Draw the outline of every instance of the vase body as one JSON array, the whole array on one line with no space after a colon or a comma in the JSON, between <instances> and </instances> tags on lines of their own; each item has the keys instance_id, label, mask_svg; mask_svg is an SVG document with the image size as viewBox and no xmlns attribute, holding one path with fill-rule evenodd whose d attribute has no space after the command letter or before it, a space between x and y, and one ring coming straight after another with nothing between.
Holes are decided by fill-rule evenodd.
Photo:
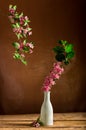
<instances>
[{"instance_id":1,"label":"vase body","mask_svg":"<svg viewBox=\"0 0 86 130\"><path fill-rule=\"evenodd\" d=\"M46 92L44 92L44 100L42 106L41 105L40 119L43 123L43 124L48 126L53 125L53 109L50 99L50 91Z\"/></svg>"}]
</instances>

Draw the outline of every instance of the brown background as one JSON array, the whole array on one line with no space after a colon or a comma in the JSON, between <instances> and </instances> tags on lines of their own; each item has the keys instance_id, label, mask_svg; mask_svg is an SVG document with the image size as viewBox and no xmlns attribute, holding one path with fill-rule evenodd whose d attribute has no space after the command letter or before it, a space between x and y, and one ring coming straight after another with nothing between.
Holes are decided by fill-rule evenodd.
<instances>
[{"instance_id":1,"label":"brown background","mask_svg":"<svg viewBox=\"0 0 86 130\"><path fill-rule=\"evenodd\" d=\"M53 62L55 61L54 56L55 56L52 48L56 46L57 40L61 39L66 40L74 44L76 55L71 64L66 67L64 73L53 88L51 94L51 99L53 106L55 112L67 112L86 111L86 84L85 86L86 80L86 39L85 41L86 34L86 14L85 10L86 6L86 0L12 0L1 0L0 5L0 114L4 114L35 113L39 113L41 105L43 101L43 94L41 90L42 85L46 75L48 74L52 67ZM16 36L13 34L12 30L11 25L8 19L8 8L9 4L17 5L19 12L23 11L25 15L28 15L31 21L31 26L33 29L33 35L31 36L31 40L35 41L34 53L27 57L28 61L28 66L24 66L21 62L15 61L12 57L14 50L11 44L12 42L17 40Z\"/></svg>"}]
</instances>

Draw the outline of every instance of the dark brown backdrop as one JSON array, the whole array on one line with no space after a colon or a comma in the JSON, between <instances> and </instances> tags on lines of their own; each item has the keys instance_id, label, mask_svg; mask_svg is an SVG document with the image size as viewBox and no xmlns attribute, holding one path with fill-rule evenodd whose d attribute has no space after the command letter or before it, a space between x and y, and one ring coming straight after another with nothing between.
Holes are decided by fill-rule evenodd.
<instances>
[{"instance_id":1,"label":"dark brown backdrop","mask_svg":"<svg viewBox=\"0 0 86 130\"><path fill-rule=\"evenodd\" d=\"M86 49L85 51L86 45L85 41L86 27L85 13L86 4L85 0L6 0L2 0L0 3L0 114L4 114L35 113L39 113L41 105L43 101L43 94L41 91L41 87L43 83L45 77L49 72L52 67L53 62L55 61L54 56L55 56L52 50L53 47L56 46L57 40L61 39L66 40L74 44L76 53L76 55L71 64L66 67L64 73L53 88L51 94L51 100L54 108L54 112L67 112L86 111L86 84L85 86L86 78ZM14 50L11 44L12 42L17 40L16 36L13 34L11 26L7 16L8 14L8 8L9 4L16 4L19 12L23 11L25 15L28 15L31 21L31 26L33 29L33 34L31 38L35 42L35 46L34 53L28 57L28 66L24 66L21 62L15 61L12 57Z\"/></svg>"}]
</instances>

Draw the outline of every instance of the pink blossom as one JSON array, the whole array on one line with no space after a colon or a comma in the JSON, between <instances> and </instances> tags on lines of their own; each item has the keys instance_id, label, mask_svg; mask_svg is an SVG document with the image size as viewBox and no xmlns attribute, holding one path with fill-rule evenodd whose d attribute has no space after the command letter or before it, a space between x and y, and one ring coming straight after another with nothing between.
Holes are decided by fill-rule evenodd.
<instances>
[{"instance_id":1,"label":"pink blossom","mask_svg":"<svg viewBox=\"0 0 86 130\"><path fill-rule=\"evenodd\" d=\"M53 68L54 66L53 70L54 68L54 72L56 72L61 75L61 74L64 70L63 67L59 66L61 65L60 61L57 65L57 63L54 63Z\"/></svg>"},{"instance_id":2,"label":"pink blossom","mask_svg":"<svg viewBox=\"0 0 86 130\"><path fill-rule=\"evenodd\" d=\"M24 58L26 56L24 54L20 54L22 55L20 56Z\"/></svg>"},{"instance_id":3,"label":"pink blossom","mask_svg":"<svg viewBox=\"0 0 86 130\"><path fill-rule=\"evenodd\" d=\"M26 43L26 46L29 46L30 43Z\"/></svg>"},{"instance_id":4,"label":"pink blossom","mask_svg":"<svg viewBox=\"0 0 86 130\"><path fill-rule=\"evenodd\" d=\"M64 72L64 68L61 68L61 72Z\"/></svg>"},{"instance_id":5,"label":"pink blossom","mask_svg":"<svg viewBox=\"0 0 86 130\"><path fill-rule=\"evenodd\" d=\"M51 88L49 86L45 86L41 88L43 89L41 90L46 91L50 91Z\"/></svg>"},{"instance_id":6,"label":"pink blossom","mask_svg":"<svg viewBox=\"0 0 86 130\"><path fill-rule=\"evenodd\" d=\"M51 77L50 80L51 85L55 85L55 79L54 81Z\"/></svg>"},{"instance_id":7,"label":"pink blossom","mask_svg":"<svg viewBox=\"0 0 86 130\"><path fill-rule=\"evenodd\" d=\"M51 77L46 77L46 78L43 85L46 86L50 86L51 85L50 78Z\"/></svg>"},{"instance_id":8,"label":"pink blossom","mask_svg":"<svg viewBox=\"0 0 86 130\"><path fill-rule=\"evenodd\" d=\"M59 66L63 63L59 62L57 62L53 64L54 68L55 66Z\"/></svg>"},{"instance_id":9,"label":"pink blossom","mask_svg":"<svg viewBox=\"0 0 86 130\"><path fill-rule=\"evenodd\" d=\"M10 14L14 15L15 11L13 8L10 8L9 10Z\"/></svg>"},{"instance_id":10,"label":"pink blossom","mask_svg":"<svg viewBox=\"0 0 86 130\"><path fill-rule=\"evenodd\" d=\"M21 26L23 23L24 25L24 16L22 16L19 18Z\"/></svg>"},{"instance_id":11,"label":"pink blossom","mask_svg":"<svg viewBox=\"0 0 86 130\"><path fill-rule=\"evenodd\" d=\"M24 46L24 44L22 43L20 43L20 47L19 50L22 50Z\"/></svg>"},{"instance_id":12,"label":"pink blossom","mask_svg":"<svg viewBox=\"0 0 86 130\"><path fill-rule=\"evenodd\" d=\"M63 73L62 72L62 68L58 67L59 68L54 68L54 71L58 73L59 74Z\"/></svg>"},{"instance_id":13,"label":"pink blossom","mask_svg":"<svg viewBox=\"0 0 86 130\"><path fill-rule=\"evenodd\" d=\"M17 27L19 28L13 28L13 32L19 34L17 33L21 34L23 29L22 27Z\"/></svg>"},{"instance_id":14,"label":"pink blossom","mask_svg":"<svg viewBox=\"0 0 86 130\"><path fill-rule=\"evenodd\" d=\"M50 91L50 90L52 86L53 85L57 84L55 82L55 80L60 78L61 75L64 70L62 66L61 68L61 64L62 63L58 62L53 64L53 68L50 72L49 76L46 77L43 84L42 90L45 91Z\"/></svg>"},{"instance_id":15,"label":"pink blossom","mask_svg":"<svg viewBox=\"0 0 86 130\"><path fill-rule=\"evenodd\" d=\"M51 72L50 75L51 78L54 79L59 79L59 77L60 77L58 73Z\"/></svg>"},{"instance_id":16,"label":"pink blossom","mask_svg":"<svg viewBox=\"0 0 86 130\"><path fill-rule=\"evenodd\" d=\"M31 30L28 34L29 36L32 35L32 31Z\"/></svg>"},{"instance_id":17,"label":"pink blossom","mask_svg":"<svg viewBox=\"0 0 86 130\"><path fill-rule=\"evenodd\" d=\"M33 52L32 48L31 50L30 48L29 53L32 54Z\"/></svg>"},{"instance_id":18,"label":"pink blossom","mask_svg":"<svg viewBox=\"0 0 86 130\"><path fill-rule=\"evenodd\" d=\"M35 46L31 43L27 43L26 45L30 47L32 50L34 47Z\"/></svg>"},{"instance_id":19,"label":"pink blossom","mask_svg":"<svg viewBox=\"0 0 86 130\"><path fill-rule=\"evenodd\" d=\"M23 33L26 34L28 33L28 29L23 29Z\"/></svg>"},{"instance_id":20,"label":"pink blossom","mask_svg":"<svg viewBox=\"0 0 86 130\"><path fill-rule=\"evenodd\" d=\"M28 20L28 17L26 16L23 18L26 20Z\"/></svg>"},{"instance_id":21,"label":"pink blossom","mask_svg":"<svg viewBox=\"0 0 86 130\"><path fill-rule=\"evenodd\" d=\"M40 125L40 123L36 121L35 120L32 124L33 127L39 127Z\"/></svg>"},{"instance_id":22,"label":"pink blossom","mask_svg":"<svg viewBox=\"0 0 86 130\"><path fill-rule=\"evenodd\" d=\"M60 75L59 74L55 74L55 79L59 79L60 77Z\"/></svg>"}]
</instances>

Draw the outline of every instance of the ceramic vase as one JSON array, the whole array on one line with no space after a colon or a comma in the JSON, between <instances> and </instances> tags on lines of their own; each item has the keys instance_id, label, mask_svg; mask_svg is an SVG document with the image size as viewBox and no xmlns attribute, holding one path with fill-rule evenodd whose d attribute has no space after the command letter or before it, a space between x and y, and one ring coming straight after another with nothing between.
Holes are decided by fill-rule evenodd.
<instances>
[{"instance_id":1,"label":"ceramic vase","mask_svg":"<svg viewBox=\"0 0 86 130\"><path fill-rule=\"evenodd\" d=\"M42 122L45 126L49 126L53 125L53 109L50 99L50 91L45 92L47 91L45 91L44 94L44 99L43 103L41 107L40 117L40 121L42 121Z\"/></svg>"}]
</instances>

